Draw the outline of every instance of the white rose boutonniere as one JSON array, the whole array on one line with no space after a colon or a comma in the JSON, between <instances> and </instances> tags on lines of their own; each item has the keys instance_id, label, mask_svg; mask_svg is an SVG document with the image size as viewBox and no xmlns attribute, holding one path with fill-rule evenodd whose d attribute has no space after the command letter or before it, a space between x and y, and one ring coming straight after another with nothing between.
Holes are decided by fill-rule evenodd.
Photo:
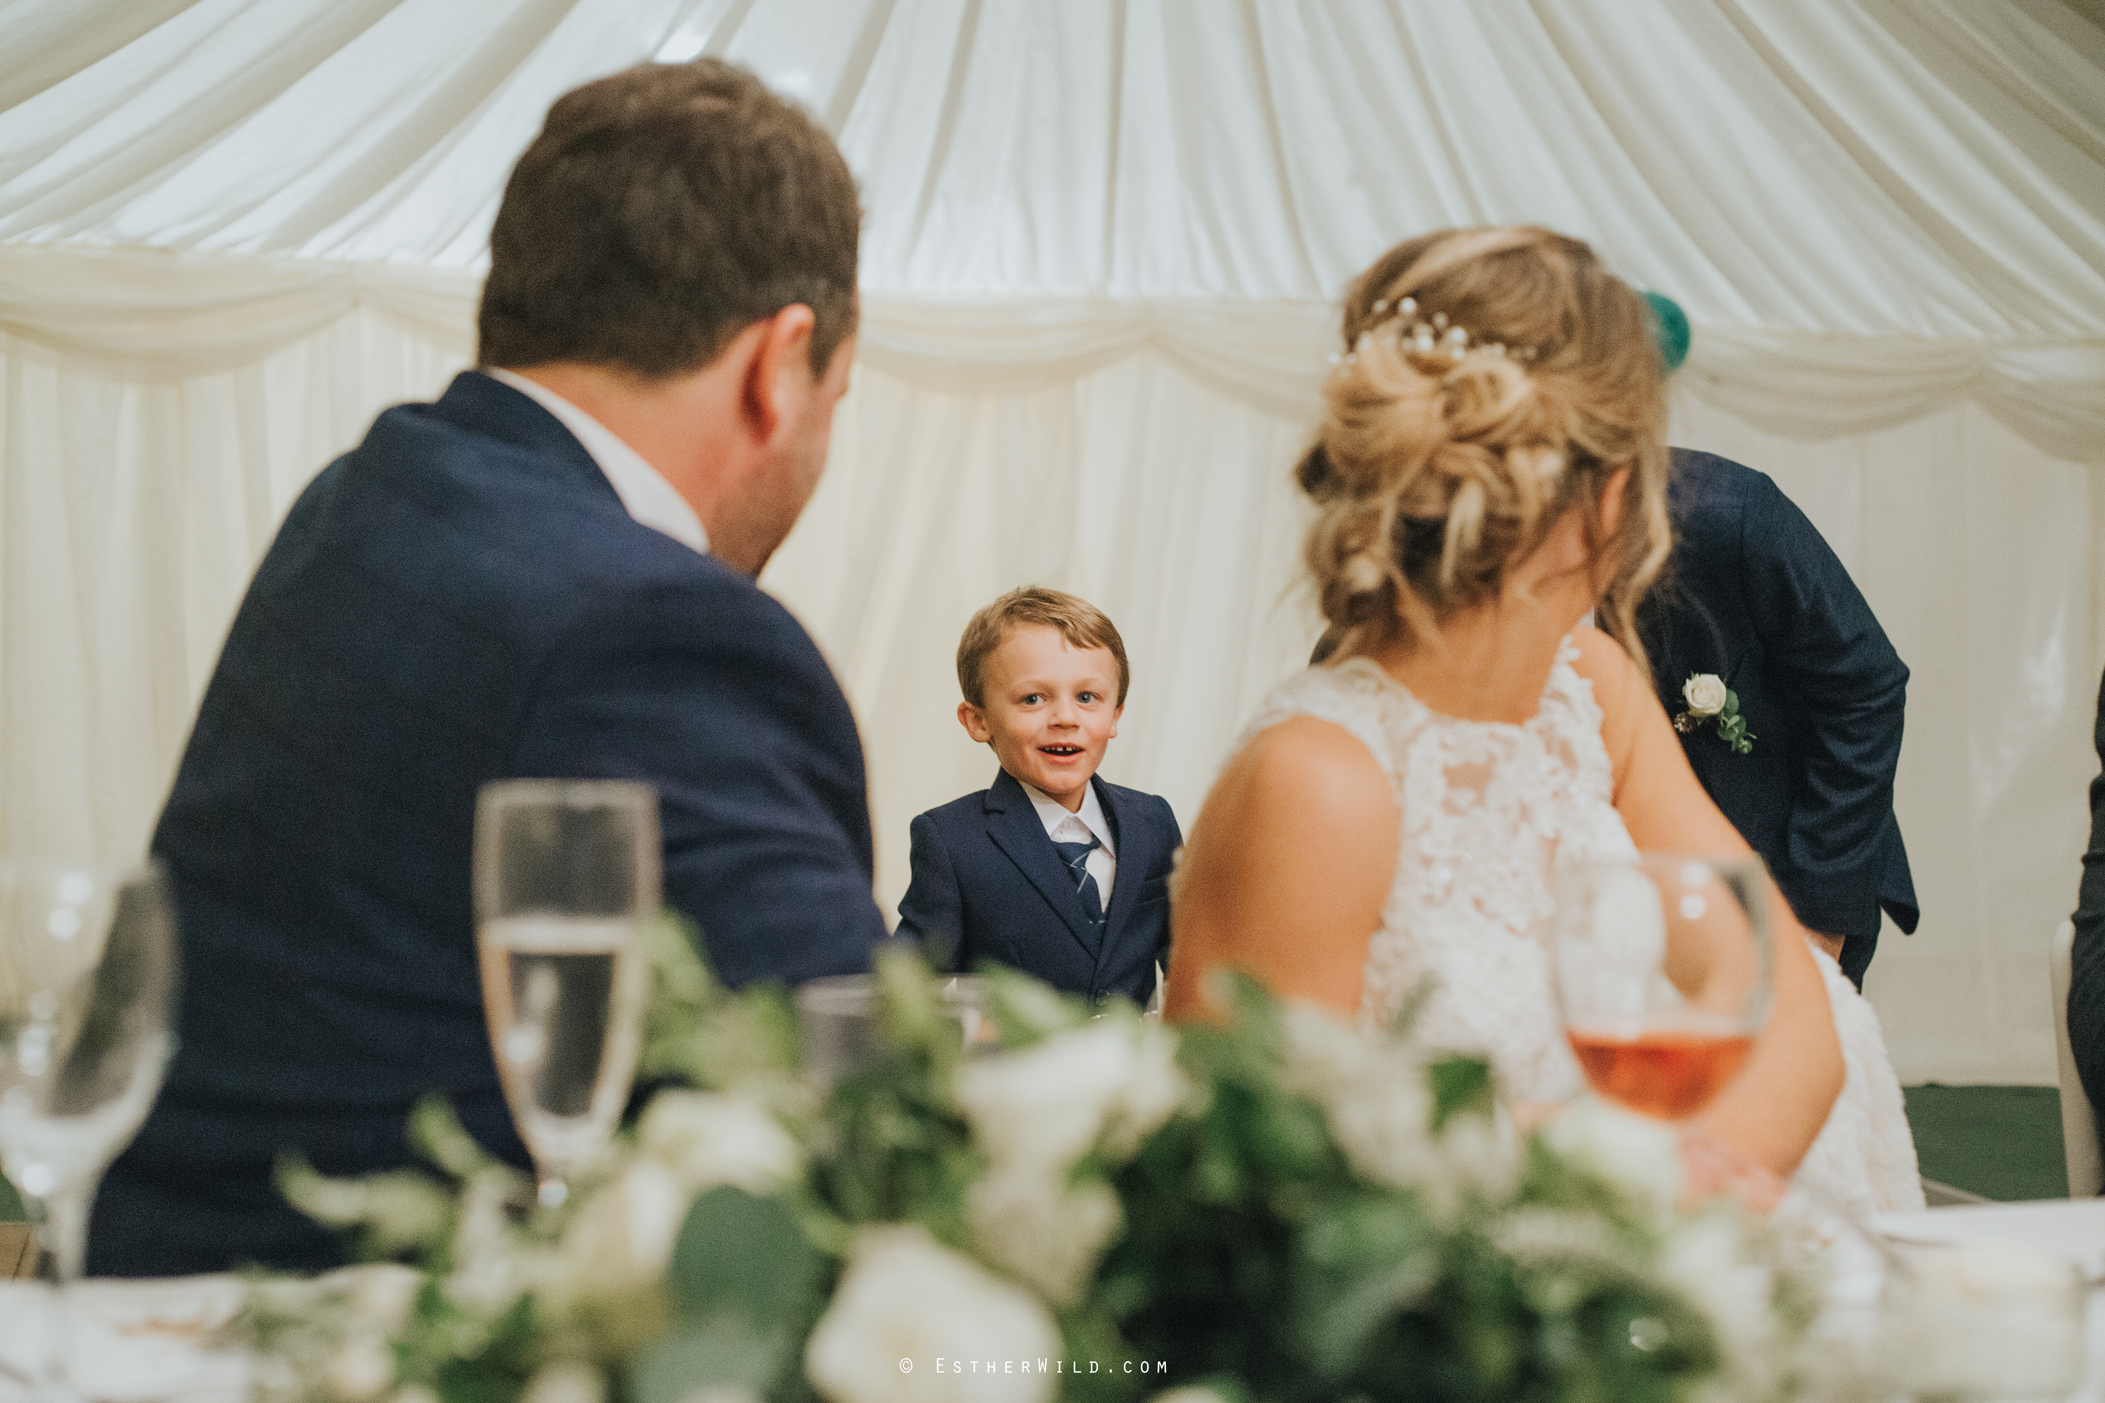
<instances>
[{"instance_id":1,"label":"white rose boutonniere","mask_svg":"<svg viewBox=\"0 0 2105 1403\"><path fill-rule=\"evenodd\" d=\"M1687 709L1672 719L1675 729L1682 734L1689 734L1705 722L1715 720L1717 735L1737 754L1750 754L1755 737L1747 731L1744 719L1739 713L1737 697L1717 674L1698 673L1689 675L1682 687L1682 696Z\"/></svg>"},{"instance_id":2,"label":"white rose boutonniere","mask_svg":"<svg viewBox=\"0 0 2105 1403\"><path fill-rule=\"evenodd\" d=\"M1725 707L1729 693L1721 678L1714 674L1692 674L1683 684L1682 693L1690 715L1697 718L1708 718L1719 714Z\"/></svg>"}]
</instances>

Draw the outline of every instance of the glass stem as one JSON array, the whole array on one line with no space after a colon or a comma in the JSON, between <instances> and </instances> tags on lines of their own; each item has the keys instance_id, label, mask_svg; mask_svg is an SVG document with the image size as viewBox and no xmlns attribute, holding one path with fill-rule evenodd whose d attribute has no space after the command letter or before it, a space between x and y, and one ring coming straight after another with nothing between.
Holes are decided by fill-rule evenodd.
<instances>
[{"instance_id":1,"label":"glass stem","mask_svg":"<svg viewBox=\"0 0 2105 1403\"><path fill-rule=\"evenodd\" d=\"M44 1195L40 1201L41 1212L37 1232L40 1251L39 1276L60 1286L76 1281L83 1275L86 1239L92 1192L77 1188L64 1188Z\"/></svg>"}]
</instances>

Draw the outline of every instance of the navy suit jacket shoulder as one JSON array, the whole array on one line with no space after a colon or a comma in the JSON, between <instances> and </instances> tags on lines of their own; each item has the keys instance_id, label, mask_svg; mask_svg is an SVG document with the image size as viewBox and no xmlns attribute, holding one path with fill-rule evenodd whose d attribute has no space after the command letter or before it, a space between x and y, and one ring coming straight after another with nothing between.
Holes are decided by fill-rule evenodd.
<instances>
[{"instance_id":1,"label":"navy suit jacket shoulder","mask_svg":"<svg viewBox=\"0 0 2105 1403\"><path fill-rule=\"evenodd\" d=\"M469 884L474 799L482 783L508 777L618 777L648 781L659 791L666 902L697 922L712 968L731 984L862 970L884 928L871 891L872 851L862 752L847 703L809 636L747 577L634 521L582 445L531 398L471 371L435 403L387 410L358 447L322 471L294 505L245 596L208 687L153 844L176 886L186 971L179 1050L160 1104L105 1186L90 1247L96 1270L128 1275L212 1270L250 1260L291 1268L327 1265L335 1245L280 1202L269 1180L274 1157L295 1150L329 1173L367 1172L407 1161L402 1122L419 1096L445 1095L480 1139L515 1163L525 1159L500 1095L481 1010Z\"/></svg>"},{"instance_id":2,"label":"navy suit jacket shoulder","mask_svg":"<svg viewBox=\"0 0 2105 1403\"><path fill-rule=\"evenodd\" d=\"M1815 932L1875 941L1882 904L1905 932L1917 924L1916 898L1893 805L1893 785L1902 739L1908 671L1838 558L1799 508L1764 474L1715 455L1674 448L1669 494L1676 541L1664 584L1639 615L1661 697L1671 715L1684 710L1681 687L1690 674L1715 673L1734 691L1754 741L1752 754L1736 754L1706 725L1682 737L1692 767L1712 798L1766 861L1800 921Z\"/></svg>"},{"instance_id":3,"label":"navy suit jacket shoulder","mask_svg":"<svg viewBox=\"0 0 2105 1403\"><path fill-rule=\"evenodd\" d=\"M988 961L1021 970L1068 992L1097 999L1120 993L1143 1005L1153 994L1157 960L1166 962L1169 936L1168 877L1182 834L1166 799L1091 778L1111 830L1118 864L1102 932L1093 931L1074 886L1021 783L1003 771L988 790L970 794L918 816L912 823L912 880L900 907L900 936L916 940L937 967L966 971Z\"/></svg>"}]
</instances>

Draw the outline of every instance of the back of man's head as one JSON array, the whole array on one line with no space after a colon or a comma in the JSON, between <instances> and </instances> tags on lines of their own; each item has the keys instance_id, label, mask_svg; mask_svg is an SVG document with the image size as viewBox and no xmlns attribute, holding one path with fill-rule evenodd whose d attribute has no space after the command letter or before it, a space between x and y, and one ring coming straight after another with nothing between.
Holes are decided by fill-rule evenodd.
<instances>
[{"instance_id":1,"label":"back of man's head","mask_svg":"<svg viewBox=\"0 0 2105 1403\"><path fill-rule=\"evenodd\" d=\"M793 304L809 305L816 319L810 350L813 372L821 372L855 324L859 204L849 168L826 132L802 110L770 93L751 73L715 59L677 65L643 65L585 85L560 98L511 175L491 234L491 266L479 313L480 363L514 369L567 361L619 368L652 380L694 370L714 359L740 330Z\"/></svg>"}]
</instances>

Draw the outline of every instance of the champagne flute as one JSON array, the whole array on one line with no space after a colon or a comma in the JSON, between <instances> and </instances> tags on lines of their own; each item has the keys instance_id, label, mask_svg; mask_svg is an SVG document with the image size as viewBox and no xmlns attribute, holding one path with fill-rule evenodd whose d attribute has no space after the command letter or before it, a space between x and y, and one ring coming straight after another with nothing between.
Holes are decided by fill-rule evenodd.
<instances>
[{"instance_id":1,"label":"champagne flute","mask_svg":"<svg viewBox=\"0 0 2105 1403\"><path fill-rule=\"evenodd\" d=\"M1773 961L1763 868L1753 859L1651 853L1573 865L1558 873L1553 934L1555 984L1567 1036L1591 1086L1608 1101L1656 1119L1676 1122L1695 1116L1719 1094L1743 1064L1768 1015L1773 982Z\"/></svg>"},{"instance_id":2,"label":"champagne flute","mask_svg":"<svg viewBox=\"0 0 2105 1403\"><path fill-rule=\"evenodd\" d=\"M568 1181L603 1150L628 1099L639 1053L647 977L642 940L643 923L659 909L661 855L655 790L646 784L623 781L516 780L485 785L479 796L475 826L473 879L485 1010L501 1084L519 1132L535 1164L540 1204L553 1209L568 1199Z\"/></svg>"}]
</instances>

